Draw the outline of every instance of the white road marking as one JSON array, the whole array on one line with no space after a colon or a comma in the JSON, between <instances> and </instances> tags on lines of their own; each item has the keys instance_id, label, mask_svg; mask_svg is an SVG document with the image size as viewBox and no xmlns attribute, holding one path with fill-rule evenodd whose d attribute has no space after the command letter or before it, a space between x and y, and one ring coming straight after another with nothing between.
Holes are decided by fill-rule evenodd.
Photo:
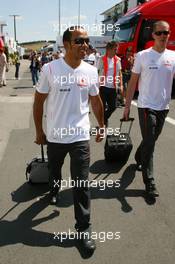
<instances>
[{"instance_id":1,"label":"white road marking","mask_svg":"<svg viewBox=\"0 0 175 264\"><path fill-rule=\"evenodd\" d=\"M166 120L167 122L173 125L175 125L175 119L171 118L172 117L167 117Z\"/></svg>"},{"instance_id":2,"label":"white road marking","mask_svg":"<svg viewBox=\"0 0 175 264\"><path fill-rule=\"evenodd\" d=\"M171 123L169 124L175 125L175 119L171 118L172 117L167 117L166 120L166 122ZM137 103L134 101L132 101L132 105L137 106Z\"/></svg>"}]
</instances>

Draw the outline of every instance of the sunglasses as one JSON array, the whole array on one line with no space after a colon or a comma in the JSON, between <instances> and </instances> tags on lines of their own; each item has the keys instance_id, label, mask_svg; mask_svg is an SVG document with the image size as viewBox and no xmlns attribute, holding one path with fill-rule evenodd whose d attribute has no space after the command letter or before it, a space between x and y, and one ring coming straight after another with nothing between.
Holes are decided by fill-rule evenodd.
<instances>
[{"instance_id":1,"label":"sunglasses","mask_svg":"<svg viewBox=\"0 0 175 264\"><path fill-rule=\"evenodd\" d=\"M162 34L166 36L171 33L168 31L158 31L153 33L156 34L154 35L161 36Z\"/></svg>"},{"instance_id":2,"label":"sunglasses","mask_svg":"<svg viewBox=\"0 0 175 264\"><path fill-rule=\"evenodd\" d=\"M89 38L77 38L71 41L75 41L73 42L78 45L83 45L85 42L88 46L89 42Z\"/></svg>"}]
</instances>

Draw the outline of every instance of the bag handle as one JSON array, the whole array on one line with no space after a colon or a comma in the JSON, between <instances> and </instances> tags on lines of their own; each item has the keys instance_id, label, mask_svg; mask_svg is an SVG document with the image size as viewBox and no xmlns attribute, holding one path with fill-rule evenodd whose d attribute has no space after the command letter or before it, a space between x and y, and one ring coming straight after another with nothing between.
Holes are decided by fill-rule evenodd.
<instances>
[{"instance_id":1,"label":"bag handle","mask_svg":"<svg viewBox=\"0 0 175 264\"><path fill-rule=\"evenodd\" d=\"M134 118L130 117L126 120L123 118L120 119L120 132L122 127L123 122L130 122L129 130L128 131L128 135L130 135L130 132L133 124Z\"/></svg>"},{"instance_id":2,"label":"bag handle","mask_svg":"<svg viewBox=\"0 0 175 264\"><path fill-rule=\"evenodd\" d=\"M123 122L134 121L135 119L131 117L130 117L126 120L125 118L121 118L120 121L121 122Z\"/></svg>"},{"instance_id":3,"label":"bag handle","mask_svg":"<svg viewBox=\"0 0 175 264\"><path fill-rule=\"evenodd\" d=\"M41 145L41 154L42 162L45 162L44 153L44 148L42 144Z\"/></svg>"}]
</instances>

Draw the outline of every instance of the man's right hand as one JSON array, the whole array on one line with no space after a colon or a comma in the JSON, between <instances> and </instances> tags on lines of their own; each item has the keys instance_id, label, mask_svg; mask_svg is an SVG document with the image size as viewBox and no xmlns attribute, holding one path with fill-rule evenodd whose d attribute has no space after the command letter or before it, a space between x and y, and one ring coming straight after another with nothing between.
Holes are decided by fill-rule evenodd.
<instances>
[{"instance_id":1,"label":"man's right hand","mask_svg":"<svg viewBox=\"0 0 175 264\"><path fill-rule=\"evenodd\" d=\"M103 126L99 128L98 129L96 137L96 142L98 143L102 141L105 136L105 127Z\"/></svg>"},{"instance_id":2,"label":"man's right hand","mask_svg":"<svg viewBox=\"0 0 175 264\"><path fill-rule=\"evenodd\" d=\"M36 135L36 140L34 142L39 145L45 145L47 142L45 133L43 131L41 132L37 132Z\"/></svg>"},{"instance_id":3,"label":"man's right hand","mask_svg":"<svg viewBox=\"0 0 175 264\"><path fill-rule=\"evenodd\" d=\"M123 113L123 118L127 121L129 118L130 110L126 105Z\"/></svg>"}]
</instances>

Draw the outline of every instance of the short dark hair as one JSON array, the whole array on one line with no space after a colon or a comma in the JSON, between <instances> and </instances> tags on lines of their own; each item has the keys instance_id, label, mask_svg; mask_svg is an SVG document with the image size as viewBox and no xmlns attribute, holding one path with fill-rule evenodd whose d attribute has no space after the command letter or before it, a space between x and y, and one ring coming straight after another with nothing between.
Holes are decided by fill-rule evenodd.
<instances>
[{"instance_id":1,"label":"short dark hair","mask_svg":"<svg viewBox=\"0 0 175 264\"><path fill-rule=\"evenodd\" d=\"M63 34L63 43L66 42L70 42L72 37L72 31L75 31L79 29L85 29L81 26L75 25L76 26L72 26L66 29Z\"/></svg>"},{"instance_id":2,"label":"short dark hair","mask_svg":"<svg viewBox=\"0 0 175 264\"><path fill-rule=\"evenodd\" d=\"M157 21L153 24L153 32L155 32L158 25L165 25L170 26L168 22L161 20Z\"/></svg>"},{"instance_id":3,"label":"short dark hair","mask_svg":"<svg viewBox=\"0 0 175 264\"><path fill-rule=\"evenodd\" d=\"M117 43L116 41L111 41L107 43L106 47L107 51L109 49L114 49L112 48L116 47Z\"/></svg>"}]
</instances>

